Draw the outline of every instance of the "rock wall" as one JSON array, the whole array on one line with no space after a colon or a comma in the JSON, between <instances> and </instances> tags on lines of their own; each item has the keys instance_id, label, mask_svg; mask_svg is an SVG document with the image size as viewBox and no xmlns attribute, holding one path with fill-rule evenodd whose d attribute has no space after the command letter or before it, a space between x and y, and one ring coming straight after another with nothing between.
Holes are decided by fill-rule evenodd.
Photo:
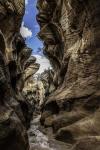
<instances>
[{"instance_id":1,"label":"rock wall","mask_svg":"<svg viewBox=\"0 0 100 150\"><path fill-rule=\"evenodd\" d=\"M46 97L52 93L56 88L53 81L54 74L53 70L47 69L49 70L45 70L42 74L41 72L40 79L42 81L45 91L45 95Z\"/></svg>"},{"instance_id":2,"label":"rock wall","mask_svg":"<svg viewBox=\"0 0 100 150\"><path fill-rule=\"evenodd\" d=\"M0 0L0 149L7 150L28 150L29 148L28 139L26 130L29 126L30 117L32 113L32 110L30 113L31 106L27 100L25 98L22 92L26 81L39 69L39 64L35 63L36 59L32 56L31 55L32 50L26 46L25 41L20 34L20 28L25 8L25 4L24 0Z\"/></svg>"},{"instance_id":3,"label":"rock wall","mask_svg":"<svg viewBox=\"0 0 100 150\"><path fill-rule=\"evenodd\" d=\"M42 79L41 81L41 77L39 77L40 75L38 74L32 77L30 77L30 78L25 84L23 91L24 94L33 107L34 111L33 117L35 114L36 116L37 111L39 113L41 109L43 102L44 104L45 96L45 90L46 92Z\"/></svg>"},{"instance_id":4,"label":"rock wall","mask_svg":"<svg viewBox=\"0 0 100 150\"><path fill-rule=\"evenodd\" d=\"M52 126L56 139L72 144L72 149L79 150L84 149L82 150L94 149L94 144L98 150L100 149L99 145L100 143L100 129L99 125L100 111L100 54L99 47L100 49L100 44L99 40L100 36L99 30L100 26L100 1L88 0L52 0L54 1L48 0L38 0L37 7L39 11L37 16L37 20L40 26L39 38L43 40L44 44L44 53L49 59L52 65L54 73L53 81L56 88L56 90L51 94L47 98L42 115L41 122L44 126L48 127Z\"/></svg>"}]
</instances>

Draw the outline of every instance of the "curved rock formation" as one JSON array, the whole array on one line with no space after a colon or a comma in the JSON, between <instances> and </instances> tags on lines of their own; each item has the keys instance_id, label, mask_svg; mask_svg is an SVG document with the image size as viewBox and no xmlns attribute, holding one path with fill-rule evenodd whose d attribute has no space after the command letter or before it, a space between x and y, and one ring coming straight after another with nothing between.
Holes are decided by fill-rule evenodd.
<instances>
[{"instance_id":1,"label":"curved rock formation","mask_svg":"<svg viewBox=\"0 0 100 150\"><path fill-rule=\"evenodd\" d=\"M24 14L25 4L24 0L15 0L17 1L13 0L15 1L11 0L7 0L3 1L1 0L0 3L0 29L2 32L4 36L6 44L6 52L7 62L9 62L11 58L12 59L13 59L12 52L13 52L12 45L12 40L14 36L15 36L17 32L19 32L22 19L22 18Z\"/></svg>"},{"instance_id":2,"label":"curved rock formation","mask_svg":"<svg viewBox=\"0 0 100 150\"><path fill-rule=\"evenodd\" d=\"M44 53L49 59L52 65L54 73L55 74L53 80L55 85L57 89L47 98L47 101L44 107L44 111L42 115L41 121L45 124L47 119L51 117L53 121L49 124L56 130L56 139L58 139L69 143L76 144L73 149L77 150L81 150L80 143L84 144L84 150L92 149L93 142L96 145L98 150L99 150L98 142L100 145L99 134L100 136L99 118L100 114L99 113L100 105L99 101L100 97L100 55L99 46L100 48L99 40L100 16L99 18L100 10L100 1L89 0L85 1L81 0L56 0L52 1L48 0L38 0L37 6L39 13L37 16L37 20L40 25L40 30L39 37L43 40L44 44ZM62 126L58 121L63 121ZM57 117L55 121L55 113Z\"/></svg>"},{"instance_id":3,"label":"curved rock formation","mask_svg":"<svg viewBox=\"0 0 100 150\"><path fill-rule=\"evenodd\" d=\"M23 94L23 90L25 82L25 81L29 79L29 76L32 76L39 68L39 64L35 63L36 59L34 57L30 58L32 50L26 46L25 41L20 34L20 28L25 8L25 4L24 0L3 0L5 1L0 0L0 149L7 150L29 150L29 146L27 134L26 130L29 126L29 122L31 118L32 112L31 106L24 96ZM28 75L27 73L28 69L30 71Z\"/></svg>"}]
</instances>

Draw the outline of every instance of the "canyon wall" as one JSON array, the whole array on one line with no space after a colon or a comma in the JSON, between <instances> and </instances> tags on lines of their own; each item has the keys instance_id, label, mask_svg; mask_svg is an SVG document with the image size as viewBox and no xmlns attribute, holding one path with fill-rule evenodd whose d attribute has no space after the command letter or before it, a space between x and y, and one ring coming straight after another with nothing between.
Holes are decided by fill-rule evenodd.
<instances>
[{"instance_id":1,"label":"canyon wall","mask_svg":"<svg viewBox=\"0 0 100 150\"><path fill-rule=\"evenodd\" d=\"M53 81L56 90L49 95L44 105L41 119L41 123L46 127L52 127L55 135L56 139L63 141L72 145L72 149L77 150L90 150L88 149L94 150L95 148L100 149L100 113L100 49L100 43L99 41L100 35L99 31L100 27L100 0L93 1L95 0L43 0L44 1L38 0L37 5L39 12L37 16L37 20L40 26L40 31L38 35L40 39L44 42L44 53L49 59L54 71Z\"/></svg>"},{"instance_id":2,"label":"canyon wall","mask_svg":"<svg viewBox=\"0 0 100 150\"><path fill-rule=\"evenodd\" d=\"M23 93L23 89L25 85L25 81L26 83L30 77L39 69L39 64L36 63L36 58L32 56L31 57L32 50L26 46L25 41L21 35L20 34L20 28L25 9L25 4L24 0L0 0L0 149L5 150L28 150L29 148L28 138L26 130L28 129L30 123L29 123L32 116L32 110L33 112L31 105L24 96Z\"/></svg>"},{"instance_id":3,"label":"canyon wall","mask_svg":"<svg viewBox=\"0 0 100 150\"><path fill-rule=\"evenodd\" d=\"M49 70L46 70L42 73L41 74L40 78L43 84L45 91L45 96L47 96L55 90L56 88L53 81L54 74L53 70L47 69Z\"/></svg>"}]
</instances>

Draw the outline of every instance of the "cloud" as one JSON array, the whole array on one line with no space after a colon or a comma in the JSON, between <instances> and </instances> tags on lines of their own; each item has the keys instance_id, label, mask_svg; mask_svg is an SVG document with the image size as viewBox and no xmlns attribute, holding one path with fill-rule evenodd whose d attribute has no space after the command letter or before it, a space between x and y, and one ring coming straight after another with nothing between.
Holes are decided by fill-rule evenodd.
<instances>
[{"instance_id":1,"label":"cloud","mask_svg":"<svg viewBox=\"0 0 100 150\"><path fill-rule=\"evenodd\" d=\"M41 73L46 69L51 68L50 62L49 61L45 56L35 55L34 55L37 59L37 63L41 64L40 65L40 68L37 73Z\"/></svg>"},{"instance_id":2,"label":"cloud","mask_svg":"<svg viewBox=\"0 0 100 150\"><path fill-rule=\"evenodd\" d=\"M29 4L28 3L28 0L25 0L25 5Z\"/></svg>"},{"instance_id":3,"label":"cloud","mask_svg":"<svg viewBox=\"0 0 100 150\"><path fill-rule=\"evenodd\" d=\"M26 27L25 28L24 23L23 21L21 28L20 27L20 32L23 38L28 38L32 37L32 31Z\"/></svg>"}]
</instances>

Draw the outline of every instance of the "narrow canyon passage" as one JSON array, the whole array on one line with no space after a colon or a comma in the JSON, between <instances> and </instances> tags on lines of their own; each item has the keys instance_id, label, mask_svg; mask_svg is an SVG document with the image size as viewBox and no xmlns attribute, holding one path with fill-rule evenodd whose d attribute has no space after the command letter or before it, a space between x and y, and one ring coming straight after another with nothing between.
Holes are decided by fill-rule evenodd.
<instances>
[{"instance_id":1,"label":"narrow canyon passage","mask_svg":"<svg viewBox=\"0 0 100 150\"><path fill-rule=\"evenodd\" d=\"M52 133L52 130L46 132L46 129L43 129L43 127L41 127L40 122L41 115L37 115L35 119L33 114L33 120L31 121L31 125L29 130L28 131L29 142L30 146L30 150L69 150L70 146L69 144L66 144L62 142L58 141L55 140Z\"/></svg>"},{"instance_id":2,"label":"narrow canyon passage","mask_svg":"<svg viewBox=\"0 0 100 150\"><path fill-rule=\"evenodd\" d=\"M48 61L46 57L43 53L43 43L37 37L38 33L40 32L40 28L38 23L36 19L39 11L37 8L37 0L34 1L26 0L25 11L22 24L20 31L23 38L26 38L26 42L27 46L32 48L32 55L34 55L36 57L37 61L40 65L40 68L37 73L33 76L35 76L35 79L34 78L30 80L36 80L35 81L35 85L32 88L37 85L38 86L40 86L41 82L45 82L47 90L46 88L45 90L44 87L42 84L43 88L41 88L40 87L40 92L38 96L38 99L37 97L38 91L37 93L38 87L36 90L36 95L32 93L28 95L28 93L26 94L27 96L27 98L32 99L35 95L36 102L37 101L35 106L34 102L33 103L35 108L34 108L33 116L30 124L30 128L28 130L28 136L29 140L30 150L65 150L69 149L70 145L56 140L55 139L54 137L52 128L48 129L46 129L42 126L40 122L41 116L41 112L40 107L41 109L41 103L42 105L44 100L45 101L47 95L51 93L55 88L55 87L53 84L49 85L51 81L48 81L53 79L49 77L52 75L51 69L50 71L51 66L49 61ZM26 84L25 90L27 90L23 92L27 92L27 91L29 87ZM39 109L36 114L36 110L35 109ZM32 81L33 82L29 84L34 84L34 82ZM39 75L41 77L38 79ZM41 97L41 93L42 91L42 95ZM32 94L34 95L32 98ZM44 63L41 62L44 61ZM30 101L34 101L34 99L33 100ZM44 92L43 91L43 90L44 88ZM45 77L45 81L44 79ZM40 83L39 81L40 79ZM30 90L32 90L31 88ZM30 97L31 95L31 98Z\"/></svg>"},{"instance_id":3,"label":"narrow canyon passage","mask_svg":"<svg viewBox=\"0 0 100 150\"><path fill-rule=\"evenodd\" d=\"M100 150L100 40L100 0L24 0L0 0L0 150Z\"/></svg>"},{"instance_id":4,"label":"narrow canyon passage","mask_svg":"<svg viewBox=\"0 0 100 150\"><path fill-rule=\"evenodd\" d=\"M36 19L36 15L38 14L37 5L37 0L33 1L35 0L31 1L30 0L28 1L24 1L26 2L25 9L25 13L23 19L22 25L20 31L23 38L26 38L26 42L27 46L32 48L33 52L31 53L37 58L37 62L40 64L40 68L36 74L35 77L36 83L38 87L38 82L37 79L39 75L40 77L40 84L41 82L42 76L42 72L47 72L47 76L51 66L50 67L50 63L44 55L42 50L43 46L43 44L37 37L38 34L40 29L39 30L39 25ZM51 128L49 132L46 132L46 129L42 127L40 121L41 115L41 111L36 112L35 113L36 109L33 114L33 118L30 124L30 128L28 130L28 136L29 140L30 150L67 150L69 146L66 144L65 143L56 141L53 136L53 132ZM38 108L40 111L41 103L42 102L43 104L43 99L45 102L45 92L44 92L41 98L40 95L38 95L39 97L37 101L40 101L40 103L38 104ZM40 89L40 91L41 93L43 89ZM46 73L43 73L43 77L45 74ZM35 97L37 100L37 95ZM44 61L44 63L41 62ZM46 82L48 82L47 80ZM26 88L25 90L27 90ZM45 91L45 89L43 90ZM42 59L39 59L40 58ZM46 70L47 68L47 71ZM34 78L33 79L34 81ZM36 92L37 94L37 91Z\"/></svg>"}]
</instances>

